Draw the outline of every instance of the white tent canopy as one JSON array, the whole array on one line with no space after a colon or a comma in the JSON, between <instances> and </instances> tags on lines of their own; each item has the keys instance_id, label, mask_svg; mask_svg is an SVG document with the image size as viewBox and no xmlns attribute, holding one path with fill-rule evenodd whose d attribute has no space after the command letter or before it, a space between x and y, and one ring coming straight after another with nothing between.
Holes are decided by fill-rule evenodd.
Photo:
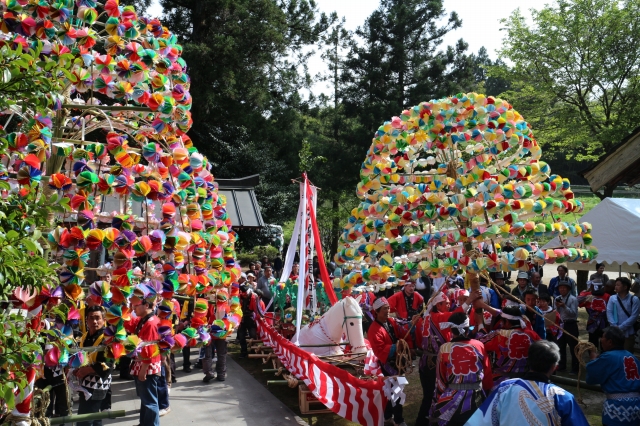
<instances>
[{"instance_id":1,"label":"white tent canopy","mask_svg":"<svg viewBox=\"0 0 640 426\"><path fill-rule=\"evenodd\" d=\"M587 222L592 224L593 228L591 233L593 240L592 245L596 247L599 253L596 261L605 263L610 268L614 270L620 269L627 272L638 272L640 267L640 199L614 198L606 198L580 219L580 223ZM573 269L590 270L595 270L595 261L590 264L572 263L568 266ZM557 236L542 248L556 248L562 246ZM569 246L577 245L582 243L581 238L567 238Z\"/></svg>"}]
</instances>

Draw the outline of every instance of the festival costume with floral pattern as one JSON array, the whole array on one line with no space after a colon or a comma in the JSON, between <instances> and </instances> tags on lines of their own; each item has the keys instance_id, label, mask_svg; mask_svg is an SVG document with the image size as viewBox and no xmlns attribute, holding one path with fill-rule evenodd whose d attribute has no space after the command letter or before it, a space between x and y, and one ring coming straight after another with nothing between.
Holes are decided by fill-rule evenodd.
<instances>
[{"instance_id":1,"label":"festival costume with floral pattern","mask_svg":"<svg viewBox=\"0 0 640 426\"><path fill-rule=\"evenodd\" d=\"M435 393L429 417L440 426L451 425L463 425L484 400L493 386L491 370L491 362L482 343L475 339L454 338L454 340L441 346L437 361L437 377Z\"/></svg>"}]
</instances>

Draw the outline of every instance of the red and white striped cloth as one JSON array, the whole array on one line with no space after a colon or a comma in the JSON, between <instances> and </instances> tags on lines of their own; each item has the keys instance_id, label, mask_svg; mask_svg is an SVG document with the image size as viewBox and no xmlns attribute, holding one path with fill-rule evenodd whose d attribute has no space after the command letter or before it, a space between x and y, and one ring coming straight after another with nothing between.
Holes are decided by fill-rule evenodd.
<instances>
[{"instance_id":1,"label":"red and white striped cloth","mask_svg":"<svg viewBox=\"0 0 640 426\"><path fill-rule=\"evenodd\" d=\"M375 355L367 339L365 341L367 348L367 354L365 355L364 366L364 374L370 376L383 376L382 370L379 363L378 359Z\"/></svg>"},{"instance_id":2,"label":"red and white striped cloth","mask_svg":"<svg viewBox=\"0 0 640 426\"><path fill-rule=\"evenodd\" d=\"M288 371L305 383L314 396L332 411L342 417L365 426L378 426L384 423L384 411L387 401L383 390L384 378L379 376L377 380L362 380L355 377L335 366L322 361L317 356L298 347L283 337L272 327L264 322L262 318L256 318L258 329L263 342L273 348L274 352ZM378 361L368 356L369 363Z\"/></svg>"}]
</instances>

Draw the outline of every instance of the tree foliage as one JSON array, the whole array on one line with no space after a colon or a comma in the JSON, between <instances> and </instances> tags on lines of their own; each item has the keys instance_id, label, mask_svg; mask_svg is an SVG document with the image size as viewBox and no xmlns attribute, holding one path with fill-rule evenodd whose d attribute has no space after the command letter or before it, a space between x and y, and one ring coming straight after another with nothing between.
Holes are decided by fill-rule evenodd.
<instances>
[{"instance_id":1,"label":"tree foliage","mask_svg":"<svg viewBox=\"0 0 640 426\"><path fill-rule=\"evenodd\" d=\"M24 187L18 192L12 191L4 166L0 166L0 320L4 325L0 338L0 398L6 402L9 408L14 408L14 388L23 389L26 385L24 366L41 362L37 355L41 353L40 341L44 337L25 327L24 314L12 310L13 305L5 301L12 298L16 289L31 294L45 286L57 286L59 282L56 270L58 265L47 262L43 246L48 246L42 235L50 226L49 218L52 212L63 212L69 209L69 199L54 194L47 196L38 190L40 183L35 181L30 187ZM69 57L64 54L54 61L45 55L41 56L42 42L24 51L22 44L4 44L0 49L0 109L5 110L9 109L21 117L9 121L9 129L0 129L0 153L7 154L10 146L8 130L29 122L28 118L60 103L63 87L60 76L69 76Z\"/></svg>"},{"instance_id":2,"label":"tree foliage","mask_svg":"<svg viewBox=\"0 0 640 426\"><path fill-rule=\"evenodd\" d=\"M504 21L507 34L500 55L511 60L513 68L494 67L490 74L516 82L514 89L503 94L535 125L537 138L549 149L569 158L573 157L581 161L593 161L610 152L615 145L635 128L640 121L640 1L628 0L613 2L606 0L562 0L538 10L531 10L533 25L528 25L523 12L517 11Z\"/></svg>"},{"instance_id":3,"label":"tree foliage","mask_svg":"<svg viewBox=\"0 0 640 426\"><path fill-rule=\"evenodd\" d=\"M369 135L386 119L401 112L405 107L427 100L468 89L473 83L473 66L466 52L467 44L461 39L455 45L441 48L445 34L459 27L463 24L454 11L447 15L442 1L424 0L383 0L380 6L355 33L361 41L354 41L345 64L345 79L349 86L345 89L346 105L351 113L365 110L370 112L363 118Z\"/></svg>"}]
</instances>

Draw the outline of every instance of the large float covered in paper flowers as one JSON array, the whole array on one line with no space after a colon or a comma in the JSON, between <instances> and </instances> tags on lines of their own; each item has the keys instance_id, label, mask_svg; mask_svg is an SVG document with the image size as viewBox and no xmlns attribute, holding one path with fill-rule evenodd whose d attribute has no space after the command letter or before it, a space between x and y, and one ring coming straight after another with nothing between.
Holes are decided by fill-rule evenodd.
<instances>
[{"instance_id":1,"label":"large float covered in paper flowers","mask_svg":"<svg viewBox=\"0 0 640 426\"><path fill-rule=\"evenodd\" d=\"M106 307L108 324L103 344L113 358L137 352L142 344L136 336L127 336L122 325L130 317L129 302L132 298L145 298L155 294L162 300L158 309L164 321L157 350L177 350L186 345L207 344L211 338L225 338L240 321L237 281L241 270L234 258L235 234L207 159L196 150L186 133L192 125L190 83L178 38L157 20L139 16L132 6L120 6L117 0L108 0L104 4L89 0L45 0L39 1L1 0L2 15L0 44L37 53L44 66L50 61L68 64L65 70L49 76L62 82L62 92L46 94L50 105L36 110L16 98L14 106L2 112L4 130L10 151L0 159L0 177L10 183L13 191L33 192L69 207L68 212L55 217L56 226L49 232L50 259L63 265L59 268L60 287L44 287L38 295L17 291L16 296L36 319L49 300L60 300L70 308L65 318L58 318L59 337L43 356L46 365L78 367L86 363L86 354L66 346L73 326L79 319L80 300L91 296ZM176 335L167 319L172 315L174 294L190 298L195 309L191 327ZM35 366L22 366L29 370L30 386L20 395L14 416L28 416ZM85 274L90 271L113 278L97 280L86 290ZM206 320L210 303L215 305L216 319ZM97 264L89 268L90 257Z\"/></svg>"},{"instance_id":2,"label":"large float covered in paper flowers","mask_svg":"<svg viewBox=\"0 0 640 426\"><path fill-rule=\"evenodd\" d=\"M335 279L334 287L367 287L372 290L396 286L402 281L427 276L450 276L459 270L480 273L526 269L529 261L537 263L588 262L597 257L597 249L591 245L591 224L561 221L558 215L581 211L584 205L574 197L568 180L551 173L550 166L541 160L542 151L526 121L507 101L474 93L468 93L423 103L405 111L378 129L362 166L357 192L361 200L344 229L336 261L342 268L342 275ZM532 243L536 237L582 237L583 244L577 247L564 246L542 251ZM495 246L504 240L516 242L513 253L501 252Z\"/></svg>"},{"instance_id":3,"label":"large float covered in paper flowers","mask_svg":"<svg viewBox=\"0 0 640 426\"><path fill-rule=\"evenodd\" d=\"M581 211L583 205L574 197L567 180L552 174L548 165L540 160L541 150L524 118L504 100L472 93L422 103L379 127L363 164L357 193L362 202L353 212L341 236L341 246L335 258L338 265L332 285L326 292L333 307L339 306L336 295L342 291L377 291L425 276L449 276L465 270L472 288L479 285L478 275L490 272L526 269L529 262L548 263L579 260L587 262L598 256L596 249L591 246L590 225L560 221L557 214ZM403 400L403 380L396 377L360 379L331 365L331 357L317 357L307 353L317 342L296 346L279 335L270 325L258 320L261 336L291 373L304 382L318 399L334 412L350 420L369 425L381 424L386 400ZM307 293L313 291L303 260L313 253L306 242L316 237L313 188L305 177L301 190L301 203L289 253L296 252L295 237L301 234L300 255L302 268L297 289L298 323ZM582 236L583 246L543 251L534 248L533 237ZM505 238L516 241L514 253L498 253L497 244ZM336 319L345 326L349 318L362 317L339 308ZM305 328L320 327L315 342L327 333L323 317ZM378 360L368 354L367 367L371 372ZM289 270L285 267L282 279L286 280ZM548 216L536 223L535 216ZM320 264L323 282L326 274Z\"/></svg>"}]
</instances>

